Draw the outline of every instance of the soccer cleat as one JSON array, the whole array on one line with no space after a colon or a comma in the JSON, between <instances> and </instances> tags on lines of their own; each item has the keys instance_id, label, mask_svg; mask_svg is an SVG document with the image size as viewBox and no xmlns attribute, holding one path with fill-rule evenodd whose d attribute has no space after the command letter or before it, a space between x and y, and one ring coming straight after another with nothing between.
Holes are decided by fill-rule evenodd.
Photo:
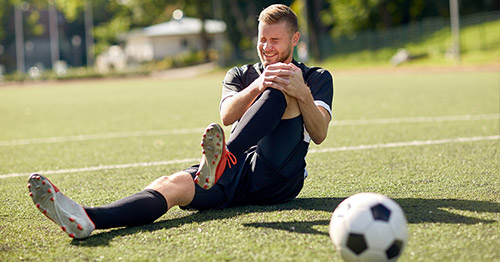
<instances>
[{"instance_id":1,"label":"soccer cleat","mask_svg":"<svg viewBox=\"0 0 500 262\"><path fill-rule=\"evenodd\" d=\"M95 228L94 224L91 220L82 206L67 197L59 191L57 187L50 182L47 178L37 174L32 174L29 179L28 186L32 199L36 207L48 218L57 224L63 231L67 233L69 237L79 239L85 238L89 236Z\"/></svg>"},{"instance_id":2,"label":"soccer cleat","mask_svg":"<svg viewBox=\"0 0 500 262\"><path fill-rule=\"evenodd\" d=\"M226 167L226 163L231 169L231 164L234 165L237 163L236 157L226 149L224 132L221 126L215 123L211 123L207 128L202 137L202 141L201 145L203 149L203 154L199 169L198 170L194 182L204 189L208 189L212 187L222 175Z\"/></svg>"}]
</instances>

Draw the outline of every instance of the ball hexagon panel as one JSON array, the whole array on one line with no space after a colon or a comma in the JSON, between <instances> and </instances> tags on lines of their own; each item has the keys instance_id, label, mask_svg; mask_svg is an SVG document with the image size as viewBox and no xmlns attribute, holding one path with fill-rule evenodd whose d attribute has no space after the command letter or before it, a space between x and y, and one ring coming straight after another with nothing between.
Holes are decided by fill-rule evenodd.
<instances>
[{"instance_id":1,"label":"ball hexagon panel","mask_svg":"<svg viewBox=\"0 0 500 262\"><path fill-rule=\"evenodd\" d=\"M406 243L408 239L407 222L403 212L392 212L392 215L389 222L394 233L396 238L402 240Z\"/></svg>"},{"instance_id":2,"label":"ball hexagon panel","mask_svg":"<svg viewBox=\"0 0 500 262\"><path fill-rule=\"evenodd\" d=\"M391 245L395 238L392 229L388 223L381 221L376 221L370 225L370 226L364 233L366 240L370 249L374 249L383 252Z\"/></svg>"},{"instance_id":3,"label":"ball hexagon panel","mask_svg":"<svg viewBox=\"0 0 500 262\"><path fill-rule=\"evenodd\" d=\"M374 220L369 209L362 209L355 207L356 208L351 208L344 217L345 220L348 227L349 232L358 233L363 233L370 225Z\"/></svg>"},{"instance_id":4,"label":"ball hexagon panel","mask_svg":"<svg viewBox=\"0 0 500 262\"><path fill-rule=\"evenodd\" d=\"M364 253L360 254L358 258L359 260L357 261L366 262L386 262L387 260L386 254L377 250L367 249Z\"/></svg>"}]
</instances>

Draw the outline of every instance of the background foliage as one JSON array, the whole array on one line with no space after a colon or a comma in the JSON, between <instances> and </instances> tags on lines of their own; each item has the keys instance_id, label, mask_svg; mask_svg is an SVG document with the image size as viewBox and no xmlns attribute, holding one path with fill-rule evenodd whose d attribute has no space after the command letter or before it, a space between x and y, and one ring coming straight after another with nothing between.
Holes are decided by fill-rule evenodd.
<instances>
[{"instance_id":1,"label":"background foliage","mask_svg":"<svg viewBox=\"0 0 500 262\"><path fill-rule=\"evenodd\" d=\"M261 9L277 1L265 0L261 1L241 0L190 0L184 1L174 0L91 0L92 6L96 54L103 52L109 45L120 44L120 36L131 29L168 21L174 9L182 9L186 16L197 17L203 20L215 18L224 20L227 24L228 60L237 60L255 58L253 39L257 33L256 18ZM310 45L311 56L319 61L326 55L321 51L320 44L322 38L348 36L367 29L387 29L395 26L414 23L428 17L449 17L448 1L400 0L290 0L279 2L291 6L298 15L304 32ZM60 42L68 42L75 36L84 39L85 35L84 17L85 1L79 0L26 0L0 0L0 63L15 69L15 48L14 11L15 5L23 11L24 39L29 40L48 36L48 26L47 9L49 3L54 3L59 13L58 18ZM464 15L499 10L500 0L460 0L460 14ZM81 51L78 59L61 58L76 66L85 64L85 52ZM81 49L85 51L85 42L83 39Z\"/></svg>"}]
</instances>

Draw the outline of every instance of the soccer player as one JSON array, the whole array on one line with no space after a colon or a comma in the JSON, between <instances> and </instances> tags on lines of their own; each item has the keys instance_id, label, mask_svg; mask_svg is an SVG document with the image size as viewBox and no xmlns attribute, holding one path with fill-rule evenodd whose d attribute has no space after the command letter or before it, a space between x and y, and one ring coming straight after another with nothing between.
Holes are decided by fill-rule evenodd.
<instances>
[{"instance_id":1,"label":"soccer player","mask_svg":"<svg viewBox=\"0 0 500 262\"><path fill-rule=\"evenodd\" d=\"M217 124L210 124L202 137L202 156L201 163L169 176L163 176L154 181L142 191L107 205L99 207L84 207L64 195L46 178L37 174L30 175L28 186L31 196L37 208L72 238L86 238L96 229L141 225L152 223L174 206L199 210L218 209L232 206L250 204L261 205L283 203L295 198L302 188L307 175L305 159L310 141L320 144L326 138L329 123L332 117L333 83L332 77L328 71L317 67L309 67L293 59L293 51L300 38L296 14L286 5L271 5L261 12L259 17L257 50L261 63L231 68L224 79L220 107L221 123L234 126L227 141L222 128Z\"/></svg>"}]
</instances>

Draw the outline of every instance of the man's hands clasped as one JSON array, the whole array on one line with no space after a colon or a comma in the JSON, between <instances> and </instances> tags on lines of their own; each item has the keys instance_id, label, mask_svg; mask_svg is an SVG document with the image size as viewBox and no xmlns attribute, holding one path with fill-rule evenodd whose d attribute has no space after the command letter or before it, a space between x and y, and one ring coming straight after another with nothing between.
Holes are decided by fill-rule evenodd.
<instances>
[{"instance_id":1,"label":"man's hands clasped","mask_svg":"<svg viewBox=\"0 0 500 262\"><path fill-rule=\"evenodd\" d=\"M274 64L268 65L264 71L259 78L260 83L259 86L261 92L270 87L282 91L289 96L295 98L299 100L309 94L310 90L304 82L304 81L301 69L295 65L291 63L287 64L283 63L276 63Z\"/></svg>"}]
</instances>

